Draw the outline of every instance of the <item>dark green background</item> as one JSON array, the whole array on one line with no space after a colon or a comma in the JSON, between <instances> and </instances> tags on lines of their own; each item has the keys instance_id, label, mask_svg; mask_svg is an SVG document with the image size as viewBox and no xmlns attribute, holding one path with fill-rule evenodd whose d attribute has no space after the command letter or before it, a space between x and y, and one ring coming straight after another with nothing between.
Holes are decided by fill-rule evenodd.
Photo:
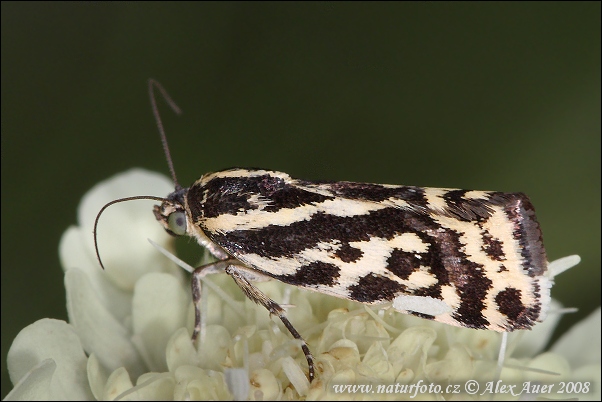
<instances>
[{"instance_id":1,"label":"dark green background","mask_svg":"<svg viewBox=\"0 0 602 402\"><path fill-rule=\"evenodd\" d=\"M566 305L580 307L579 313L563 319L564 326L572 324L600 305L600 2L590 3L452 3L342 4L337 3L289 4L127 4L69 4L1 3L2 118L2 174L2 398L11 389L5 364L8 347L20 329L43 317L66 319L63 277L58 258L58 240L65 229L76 222L76 208L82 195L96 182L135 166L168 173L147 96L147 78L160 79L185 112L177 119L165 108L161 108L180 182L187 185L207 171L236 166L266 167L304 178L527 192L536 206L550 259L577 253L584 259L579 267L559 277L552 294Z\"/></svg>"}]
</instances>

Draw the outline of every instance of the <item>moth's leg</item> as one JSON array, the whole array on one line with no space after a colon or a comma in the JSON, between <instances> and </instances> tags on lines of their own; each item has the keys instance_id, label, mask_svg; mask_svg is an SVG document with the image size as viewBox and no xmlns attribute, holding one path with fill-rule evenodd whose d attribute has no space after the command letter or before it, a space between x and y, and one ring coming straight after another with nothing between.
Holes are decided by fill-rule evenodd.
<instances>
[{"instance_id":1,"label":"moth's leg","mask_svg":"<svg viewBox=\"0 0 602 402\"><path fill-rule=\"evenodd\" d=\"M200 306L202 290L201 279L207 275L224 272L227 266L237 263L240 264L238 260L231 258L211 263L198 267L193 271L191 284L192 288L192 294L195 311L195 321L192 339L194 342L198 337L200 333L201 315L201 311Z\"/></svg>"},{"instance_id":2,"label":"moth's leg","mask_svg":"<svg viewBox=\"0 0 602 402\"><path fill-rule=\"evenodd\" d=\"M236 283L252 301L263 306L269 311L270 315L277 315L294 338L302 342L301 346L308 363L309 381L312 382L314 378L314 370L313 357L305 341L293 326L287 318L284 309L251 283L248 279L255 279L258 275L256 272L243 266L234 264L227 267L226 272L233 278Z\"/></svg>"},{"instance_id":3,"label":"moth's leg","mask_svg":"<svg viewBox=\"0 0 602 402\"><path fill-rule=\"evenodd\" d=\"M258 282L265 282L273 280L274 278L251 269L243 265L237 261L237 263L233 264L238 272L249 282L255 283Z\"/></svg>"},{"instance_id":4,"label":"moth's leg","mask_svg":"<svg viewBox=\"0 0 602 402\"><path fill-rule=\"evenodd\" d=\"M226 260L232 257L222 248L213 242L203 234L195 233L196 241L213 256L219 260Z\"/></svg>"}]
</instances>

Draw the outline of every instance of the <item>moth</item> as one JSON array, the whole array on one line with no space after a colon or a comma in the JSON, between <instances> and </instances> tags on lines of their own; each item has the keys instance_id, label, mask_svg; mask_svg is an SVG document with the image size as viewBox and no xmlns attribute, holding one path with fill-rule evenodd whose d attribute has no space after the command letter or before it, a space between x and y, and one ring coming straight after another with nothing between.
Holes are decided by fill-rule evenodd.
<instances>
[{"instance_id":1,"label":"moth","mask_svg":"<svg viewBox=\"0 0 602 402\"><path fill-rule=\"evenodd\" d=\"M270 170L235 168L205 174L186 189L177 183L152 90L157 87L171 105L171 100L159 84L151 79L149 83L150 95L176 190L164 198L144 196L115 200L102 209L120 201L144 198L160 201L154 208L154 215L169 234L192 236L218 260L197 268L192 275L192 290L196 313L193 340L198 337L200 329L200 312L201 278L208 274L227 272L249 298L280 318L292 335L301 341L308 364L310 382L314 377L313 358L306 343L286 317L284 309L253 285L256 280L275 279L291 285L371 305L390 303L395 310L455 326L506 332L529 328L545 318L552 282L546 272L548 265L540 228L533 207L526 194L333 181L310 181L293 178L285 173Z\"/></svg>"}]
</instances>

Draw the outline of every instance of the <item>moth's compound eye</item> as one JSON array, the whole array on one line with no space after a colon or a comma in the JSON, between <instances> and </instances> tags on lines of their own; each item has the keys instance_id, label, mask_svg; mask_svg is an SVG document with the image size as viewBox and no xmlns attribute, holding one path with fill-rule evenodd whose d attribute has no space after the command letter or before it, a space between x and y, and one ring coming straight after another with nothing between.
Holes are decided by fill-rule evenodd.
<instances>
[{"instance_id":1,"label":"moth's compound eye","mask_svg":"<svg viewBox=\"0 0 602 402\"><path fill-rule=\"evenodd\" d=\"M175 212L170 214L168 218L168 224L169 228L174 234L178 235L182 235L186 234L187 223L186 216L184 212Z\"/></svg>"}]
</instances>

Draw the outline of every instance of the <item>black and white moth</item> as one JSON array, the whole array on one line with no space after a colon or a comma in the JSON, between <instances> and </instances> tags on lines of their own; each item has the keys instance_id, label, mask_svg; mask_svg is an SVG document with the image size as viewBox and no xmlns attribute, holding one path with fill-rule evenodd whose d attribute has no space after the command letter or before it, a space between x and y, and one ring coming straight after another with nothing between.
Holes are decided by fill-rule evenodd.
<instances>
[{"instance_id":1,"label":"black and white moth","mask_svg":"<svg viewBox=\"0 0 602 402\"><path fill-rule=\"evenodd\" d=\"M170 234L192 236L219 261L198 268L193 272L192 288L196 314L193 340L198 336L200 329L200 279L207 274L226 271L249 298L279 317L294 337L300 340L309 365L309 380L314 378L313 358L305 342L286 317L284 309L253 285L253 281L273 278L294 286L368 304L390 304L398 311L456 326L505 332L529 328L545 318L550 299L551 280L547 274L547 261L540 228L532 205L526 194L347 182L308 181L292 178L288 174L270 170L235 168L205 174L188 188L182 188L177 183L152 92L155 86L171 101L158 84L150 80L151 99L176 187L166 198L141 196L127 199L149 198L163 201L154 207L155 217Z\"/></svg>"}]
</instances>

